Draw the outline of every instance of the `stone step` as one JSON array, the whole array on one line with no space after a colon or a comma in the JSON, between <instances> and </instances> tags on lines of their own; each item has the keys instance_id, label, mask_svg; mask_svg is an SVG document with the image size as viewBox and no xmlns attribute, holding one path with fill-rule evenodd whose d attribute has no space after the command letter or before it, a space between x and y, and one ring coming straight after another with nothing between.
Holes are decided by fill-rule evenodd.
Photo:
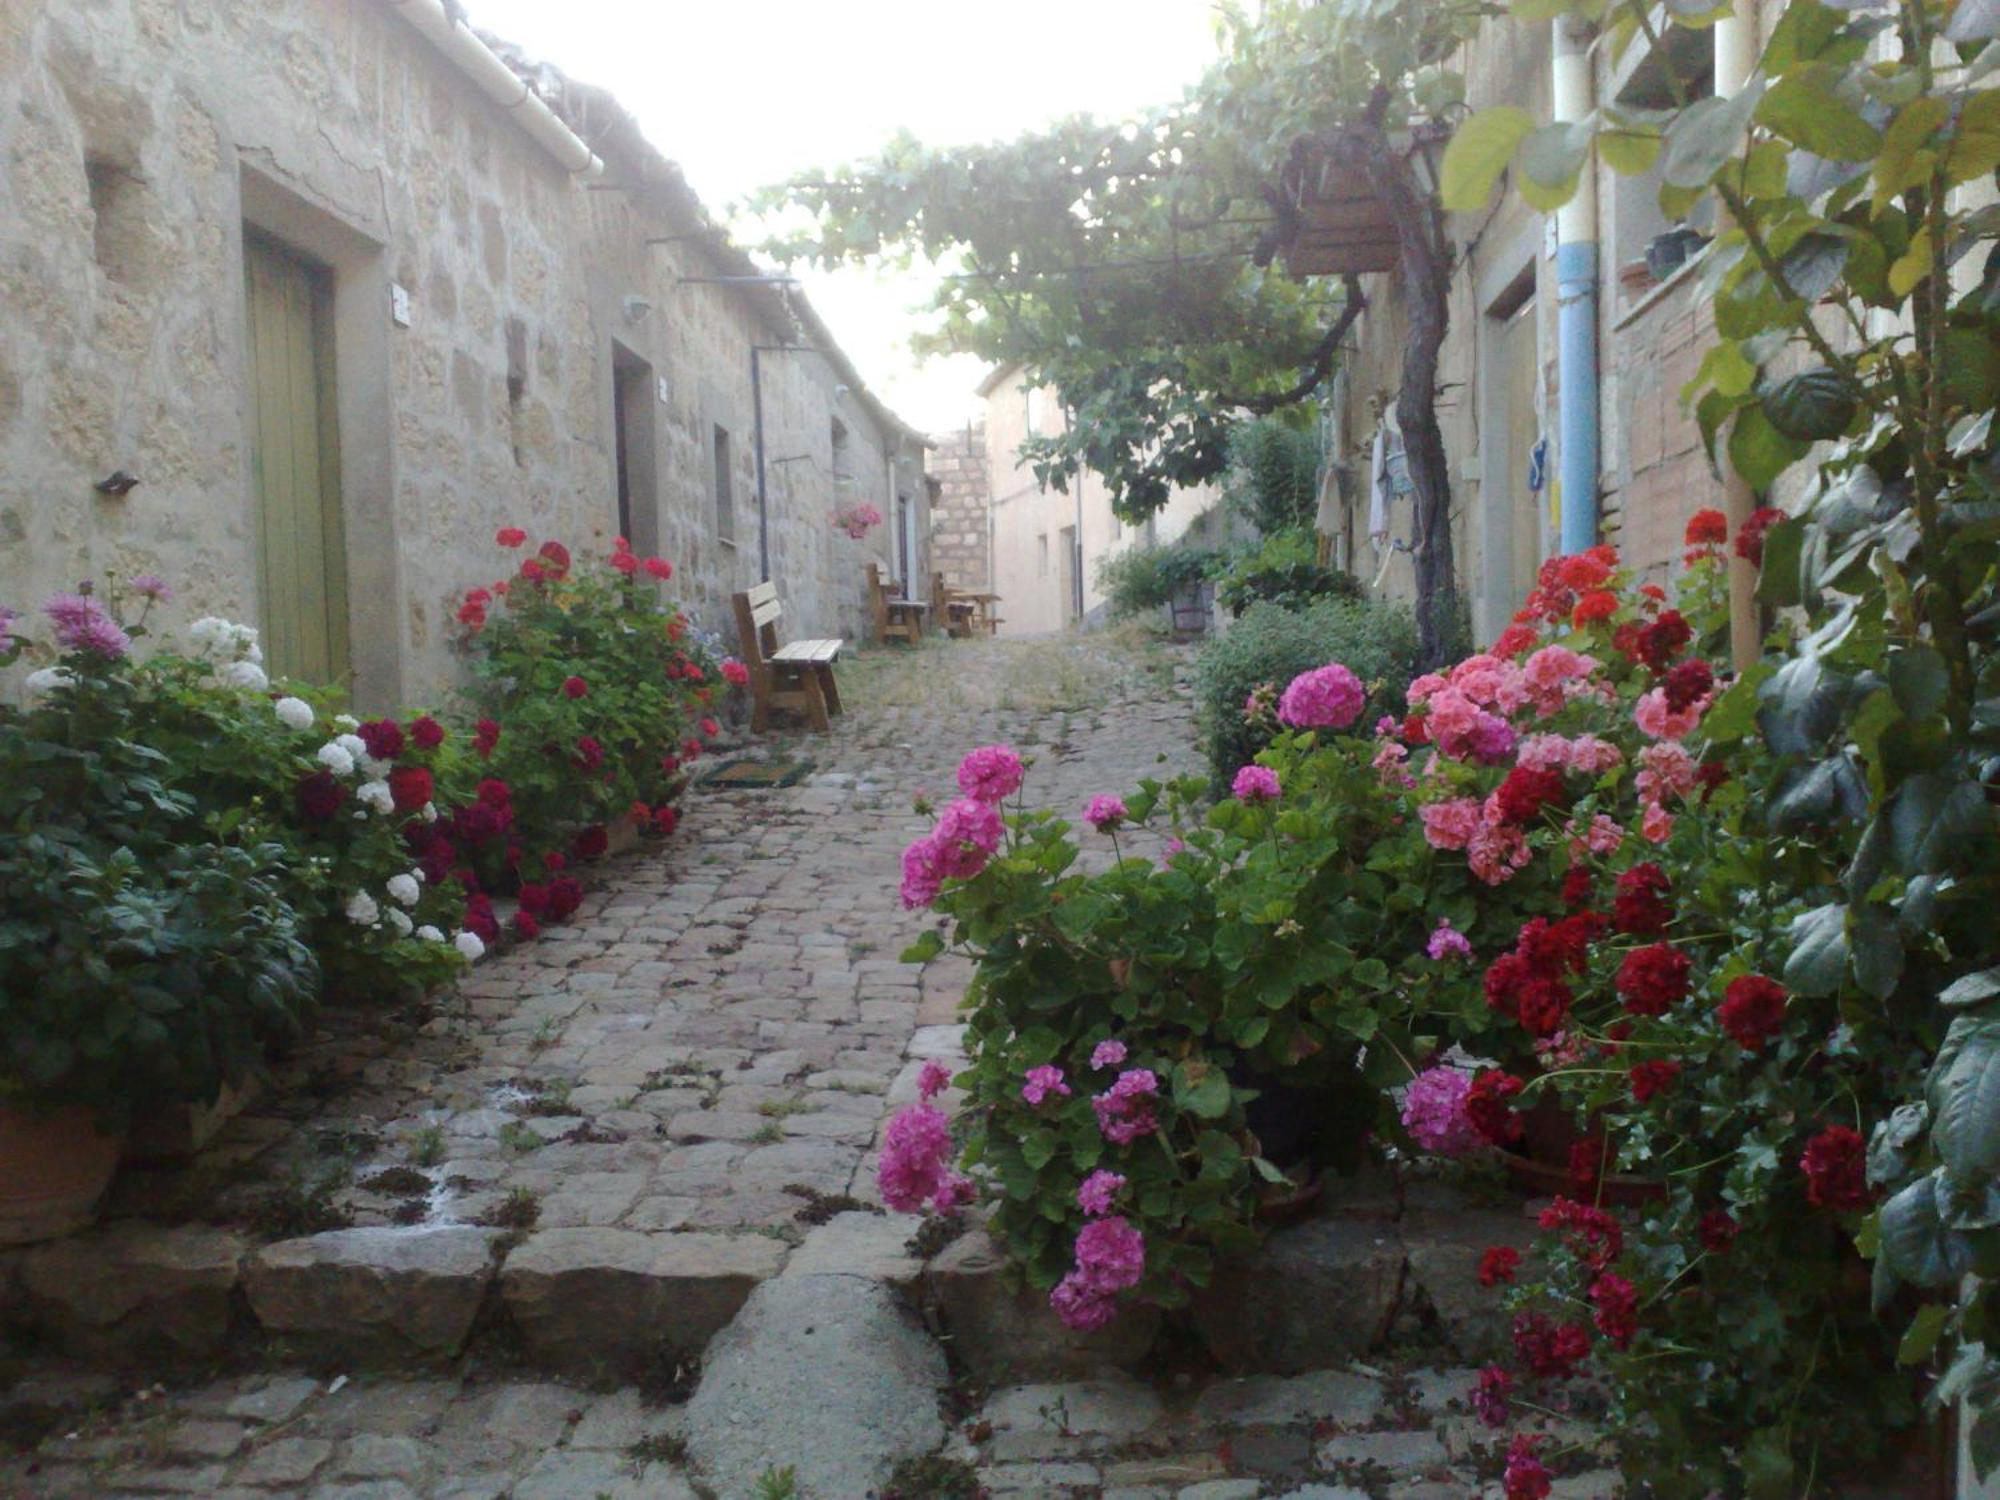
<instances>
[{"instance_id":1,"label":"stone step","mask_svg":"<svg viewBox=\"0 0 2000 1500\"><path fill-rule=\"evenodd\" d=\"M782 1271L789 1247L768 1235L559 1228L518 1236L470 1226L367 1227L328 1231L260 1246L229 1229L125 1222L0 1256L0 1333L9 1341L113 1368L196 1362L261 1342L267 1352L370 1366L444 1365L488 1329L509 1328L532 1366L593 1377L695 1362L759 1283Z\"/></svg>"}]
</instances>

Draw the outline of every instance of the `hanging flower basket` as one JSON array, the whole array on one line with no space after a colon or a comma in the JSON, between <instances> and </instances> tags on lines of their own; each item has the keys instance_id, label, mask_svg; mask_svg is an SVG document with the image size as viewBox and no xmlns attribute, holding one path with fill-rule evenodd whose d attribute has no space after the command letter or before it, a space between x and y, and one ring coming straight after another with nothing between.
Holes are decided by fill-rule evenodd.
<instances>
[{"instance_id":1,"label":"hanging flower basket","mask_svg":"<svg viewBox=\"0 0 2000 1500\"><path fill-rule=\"evenodd\" d=\"M871 504L863 502L835 510L832 516L832 524L836 529L844 531L852 540L863 540L872 528L881 523L884 518L881 512Z\"/></svg>"}]
</instances>

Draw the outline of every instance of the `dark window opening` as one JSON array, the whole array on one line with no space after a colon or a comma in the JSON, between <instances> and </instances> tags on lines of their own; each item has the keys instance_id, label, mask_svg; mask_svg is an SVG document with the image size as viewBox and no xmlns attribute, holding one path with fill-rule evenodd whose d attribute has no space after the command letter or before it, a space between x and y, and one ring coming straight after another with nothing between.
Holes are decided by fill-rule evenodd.
<instances>
[{"instance_id":1,"label":"dark window opening","mask_svg":"<svg viewBox=\"0 0 2000 1500\"><path fill-rule=\"evenodd\" d=\"M728 430L716 424L713 429L713 459L717 537L724 542L733 544L736 536L732 478L731 438Z\"/></svg>"}]
</instances>

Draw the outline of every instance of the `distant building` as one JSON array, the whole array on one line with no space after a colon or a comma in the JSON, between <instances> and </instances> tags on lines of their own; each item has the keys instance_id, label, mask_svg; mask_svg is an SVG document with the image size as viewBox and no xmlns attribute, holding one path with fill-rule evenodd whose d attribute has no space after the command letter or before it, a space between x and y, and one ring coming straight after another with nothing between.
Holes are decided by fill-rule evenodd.
<instances>
[{"instance_id":1,"label":"distant building","mask_svg":"<svg viewBox=\"0 0 2000 1500\"><path fill-rule=\"evenodd\" d=\"M1046 634L1103 618L1104 597L1096 580L1100 561L1140 545L1165 545L1179 539L1220 504L1220 491L1210 485L1176 491L1156 515L1136 527L1115 516L1104 481L1092 472L1072 479L1067 493L1043 486L1019 451L1026 437L1061 432L1067 417L1052 390L1031 386L1021 365L994 369L976 389L985 402L984 432L990 513L990 590L1001 596L1002 635Z\"/></svg>"},{"instance_id":2,"label":"distant building","mask_svg":"<svg viewBox=\"0 0 2000 1500\"><path fill-rule=\"evenodd\" d=\"M474 35L438 0L102 0L90 5L0 3L0 601L20 609L85 577L156 572L178 591L168 622L214 611L261 625L275 670L348 683L363 708L438 697L456 677L449 648L456 597L504 567L492 536L504 524L602 550L616 534L675 563L671 591L720 628L730 593L771 575L798 634L862 633L868 561L900 577L929 571L925 442L872 395L797 288L769 277L709 221L680 174L611 98ZM860 542L831 525L834 509L867 502L886 518ZM141 482L116 498L92 487L119 469Z\"/></svg>"}]
</instances>

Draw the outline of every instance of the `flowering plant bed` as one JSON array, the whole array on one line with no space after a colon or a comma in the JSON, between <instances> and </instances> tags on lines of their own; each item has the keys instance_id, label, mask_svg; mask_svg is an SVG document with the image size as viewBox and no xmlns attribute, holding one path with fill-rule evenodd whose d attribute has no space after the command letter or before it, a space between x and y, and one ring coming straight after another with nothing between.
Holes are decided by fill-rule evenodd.
<instances>
[{"instance_id":1,"label":"flowering plant bed","mask_svg":"<svg viewBox=\"0 0 2000 1500\"><path fill-rule=\"evenodd\" d=\"M1804 773L1773 755L1757 732L1763 670L1731 683L1712 659L1726 625L1722 517L1697 516L1679 598L1632 583L1609 548L1551 561L1527 607L1491 650L1409 684L1407 716L1378 722L1373 742L1345 735L1368 690L1337 664L1298 677L1274 705L1283 732L1204 814L1187 786L1094 799L1081 820L1114 847L1110 869L1082 875L1069 823L1020 806L1021 763L997 746L969 758L935 832L905 853L905 899L949 918L910 957L962 943L976 958L958 1167L941 1126L885 1158L885 1194L894 1206L950 1209L982 1192L994 1200L994 1231L1073 1325L1099 1327L1130 1301L1182 1306L1224 1256L1255 1244L1254 1188L1275 1173L1249 1123L1245 1067L1323 1088L1321 1151L1354 1154L1368 1128L1436 1156L1497 1161L1522 1146L1531 1117L1572 1125L1538 1243L1492 1246L1479 1278L1513 1312L1516 1358L1484 1374L1478 1411L1503 1428L1517 1404L1568 1409L1575 1376L1595 1377L1628 1468L1662 1493L1700 1495L1761 1463L1865 1465L1888 1458L1917 1413L1917 1383L1868 1305L1872 1207L1862 1128L1890 1112L1922 1073L1923 1017L1870 1002L1865 930L1823 931L1817 912L1854 850L1840 820L1859 792L1839 768ZM1548 1453L1524 1439L1510 1464L1523 1495ZM1754 557L1774 517L1763 514L1738 543Z\"/></svg>"}]
</instances>

